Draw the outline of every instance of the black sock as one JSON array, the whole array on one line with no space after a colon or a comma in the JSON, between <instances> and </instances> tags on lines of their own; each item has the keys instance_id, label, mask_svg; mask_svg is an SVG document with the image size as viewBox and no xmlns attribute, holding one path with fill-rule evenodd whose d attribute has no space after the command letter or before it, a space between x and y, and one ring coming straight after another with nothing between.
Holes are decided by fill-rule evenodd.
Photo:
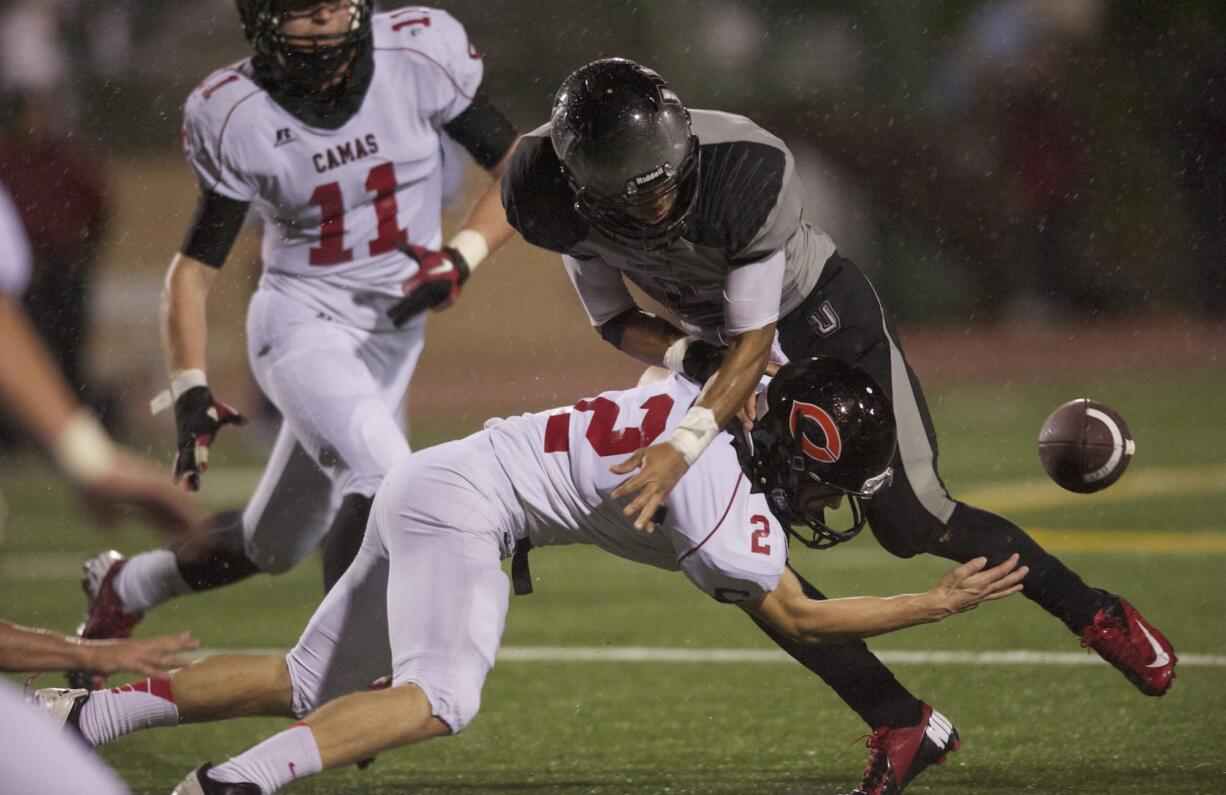
<instances>
[{"instance_id":1,"label":"black sock","mask_svg":"<svg viewBox=\"0 0 1226 795\"><path fill-rule=\"evenodd\" d=\"M863 640L828 645L812 646L789 640L755 618L755 623L781 648L825 682L873 729L881 726L906 727L918 724L922 716L922 703L902 686L887 667L869 650ZM809 599L828 598L792 569Z\"/></svg>"},{"instance_id":2,"label":"black sock","mask_svg":"<svg viewBox=\"0 0 1226 795\"><path fill-rule=\"evenodd\" d=\"M1031 567L1025 580L1022 594L1062 621L1072 632L1077 633L1091 622L1096 611L1108 605L1111 599L1105 592L1090 587L1075 573L1046 551L1023 530L1003 517L959 502L945 529L928 552L961 563L979 556L987 556L989 566L998 564L1015 552L1019 554L1021 564Z\"/></svg>"},{"instance_id":3,"label":"black sock","mask_svg":"<svg viewBox=\"0 0 1226 795\"><path fill-rule=\"evenodd\" d=\"M364 537L367 523L373 502L373 497L357 494L346 495L322 545L324 585L325 592L330 591L347 569L359 551Z\"/></svg>"}]
</instances>

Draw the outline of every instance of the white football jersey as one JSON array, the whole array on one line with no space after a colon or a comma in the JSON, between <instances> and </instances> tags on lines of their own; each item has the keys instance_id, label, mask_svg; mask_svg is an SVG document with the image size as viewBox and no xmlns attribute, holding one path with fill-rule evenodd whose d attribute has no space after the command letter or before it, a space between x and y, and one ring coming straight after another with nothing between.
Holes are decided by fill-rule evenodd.
<instances>
[{"instance_id":1,"label":"white football jersey","mask_svg":"<svg viewBox=\"0 0 1226 795\"><path fill-rule=\"evenodd\" d=\"M629 476L612 474L608 469L639 448L661 440L679 424L698 395L700 386L675 375L664 380L626 391L607 392L578 402L574 407L487 422L494 449L528 516L528 535L534 546L580 543L592 543L622 557L668 570L682 570L697 586L719 601L736 602L772 591L787 564L787 531L770 511L763 494L753 493L738 463L730 435L722 432L679 482L666 500L667 513L652 535L639 532L622 512L629 499L613 500L609 494Z\"/></svg>"},{"instance_id":2,"label":"white football jersey","mask_svg":"<svg viewBox=\"0 0 1226 795\"><path fill-rule=\"evenodd\" d=\"M7 190L0 183L0 293L16 297L23 294L30 278L31 262L31 251L23 222Z\"/></svg>"},{"instance_id":3,"label":"white football jersey","mask_svg":"<svg viewBox=\"0 0 1226 795\"><path fill-rule=\"evenodd\" d=\"M336 319L370 330L391 328L384 311L402 297L401 282L416 270L414 262L396 249L398 241L436 248L441 244L442 151L439 128L466 110L481 81L484 66L461 24L443 10L413 7L376 15L373 20L374 73L360 110L336 131L311 127L278 105L253 79L250 58L213 74L192 92L186 103L183 139L188 158L206 189L252 205L264 219L262 287L283 292Z\"/></svg>"}]
</instances>

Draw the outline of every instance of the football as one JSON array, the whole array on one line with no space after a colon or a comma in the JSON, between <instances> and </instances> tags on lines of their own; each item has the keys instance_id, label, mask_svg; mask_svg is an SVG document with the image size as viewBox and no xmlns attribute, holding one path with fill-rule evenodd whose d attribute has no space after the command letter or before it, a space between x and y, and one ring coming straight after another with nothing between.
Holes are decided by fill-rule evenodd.
<instances>
[{"instance_id":1,"label":"football","mask_svg":"<svg viewBox=\"0 0 1226 795\"><path fill-rule=\"evenodd\" d=\"M1081 397L1061 405L1050 414L1041 429L1038 446L1041 463L1049 476L1061 487L1077 493L1093 493L1106 488L1116 482L1125 471L1135 451L1135 443L1122 416L1105 404Z\"/></svg>"}]
</instances>

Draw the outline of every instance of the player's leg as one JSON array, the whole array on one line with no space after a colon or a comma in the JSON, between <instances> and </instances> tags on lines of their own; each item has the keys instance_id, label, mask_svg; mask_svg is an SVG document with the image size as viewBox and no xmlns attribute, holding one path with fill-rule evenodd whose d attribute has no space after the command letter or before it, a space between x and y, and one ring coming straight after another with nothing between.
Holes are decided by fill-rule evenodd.
<instances>
[{"instance_id":1,"label":"player's leg","mask_svg":"<svg viewBox=\"0 0 1226 795\"><path fill-rule=\"evenodd\" d=\"M216 655L172 672L167 677L143 680L91 694L83 691L38 691L50 711L71 725L93 746L141 729L250 716L300 717L330 699L365 688L375 677L391 669L386 620L387 560L380 541L374 536L359 552L350 570L320 604L295 648L287 655Z\"/></svg>"},{"instance_id":2,"label":"player's leg","mask_svg":"<svg viewBox=\"0 0 1226 795\"><path fill-rule=\"evenodd\" d=\"M381 481L392 458L403 457L407 450L407 417L405 409L410 381L423 348L425 316L408 324L397 332L363 337L357 355L369 372L381 401L405 441L404 450L390 450L385 456L374 455L350 468L350 476L342 479L339 487L345 497L323 543L322 558L325 590L331 588L353 558L362 541L373 498L369 496ZM388 428L385 415L376 409L373 416L362 423L372 428Z\"/></svg>"},{"instance_id":3,"label":"player's leg","mask_svg":"<svg viewBox=\"0 0 1226 795\"><path fill-rule=\"evenodd\" d=\"M285 416L287 424L330 479L340 504L324 534L326 586L331 586L360 546L372 495L388 469L411 452L396 414L423 342L421 324L400 332L377 335L311 316L303 318L300 307L274 294L262 294L253 299L249 325L254 369L261 386ZM373 364L372 350L380 351L389 350ZM397 389L400 395L389 399L388 393Z\"/></svg>"},{"instance_id":4,"label":"player's leg","mask_svg":"<svg viewBox=\"0 0 1226 795\"><path fill-rule=\"evenodd\" d=\"M485 677L492 667L504 625L510 589L499 565L504 533L514 532L512 511L501 510L496 496L510 492L503 474L490 472L478 449L467 440L434 448L394 469L376 498L366 543L377 537L389 554L386 599L394 683L391 689L353 694L328 701L290 730L277 735L224 764L200 773L220 781L254 783L271 793L294 779L370 757L379 752L462 730L476 714ZM295 706L299 711L314 705L299 701L296 691ZM351 578L348 572L338 589Z\"/></svg>"}]
</instances>

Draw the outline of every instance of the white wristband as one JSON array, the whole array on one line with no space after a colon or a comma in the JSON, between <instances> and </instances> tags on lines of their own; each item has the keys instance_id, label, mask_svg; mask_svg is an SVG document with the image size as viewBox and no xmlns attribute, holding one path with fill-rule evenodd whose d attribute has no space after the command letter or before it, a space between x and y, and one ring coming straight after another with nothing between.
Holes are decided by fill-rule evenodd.
<instances>
[{"instance_id":1,"label":"white wristband","mask_svg":"<svg viewBox=\"0 0 1226 795\"><path fill-rule=\"evenodd\" d=\"M200 386L207 386L206 374L201 369L188 369L175 372L172 376L170 386L171 397L175 401L188 390Z\"/></svg>"},{"instance_id":2,"label":"white wristband","mask_svg":"<svg viewBox=\"0 0 1226 795\"><path fill-rule=\"evenodd\" d=\"M719 431L713 411L705 407L693 406L665 442L671 446L682 455L687 465L691 465L713 440Z\"/></svg>"},{"instance_id":3,"label":"white wristband","mask_svg":"<svg viewBox=\"0 0 1226 795\"><path fill-rule=\"evenodd\" d=\"M489 254L488 242L483 234L475 230L469 229L463 229L454 236L448 244L448 247L455 249L461 254L469 267L470 275Z\"/></svg>"},{"instance_id":4,"label":"white wristband","mask_svg":"<svg viewBox=\"0 0 1226 795\"><path fill-rule=\"evenodd\" d=\"M673 342L666 350L662 362L664 367L676 373L684 373L684 358L687 350L690 344L695 338L692 336L685 336Z\"/></svg>"},{"instance_id":5,"label":"white wristband","mask_svg":"<svg viewBox=\"0 0 1226 795\"><path fill-rule=\"evenodd\" d=\"M55 462L66 475L78 484L87 484L95 481L110 473L114 468L115 452L113 444L97 420L88 411L81 409L72 416L61 431L51 450Z\"/></svg>"}]
</instances>

